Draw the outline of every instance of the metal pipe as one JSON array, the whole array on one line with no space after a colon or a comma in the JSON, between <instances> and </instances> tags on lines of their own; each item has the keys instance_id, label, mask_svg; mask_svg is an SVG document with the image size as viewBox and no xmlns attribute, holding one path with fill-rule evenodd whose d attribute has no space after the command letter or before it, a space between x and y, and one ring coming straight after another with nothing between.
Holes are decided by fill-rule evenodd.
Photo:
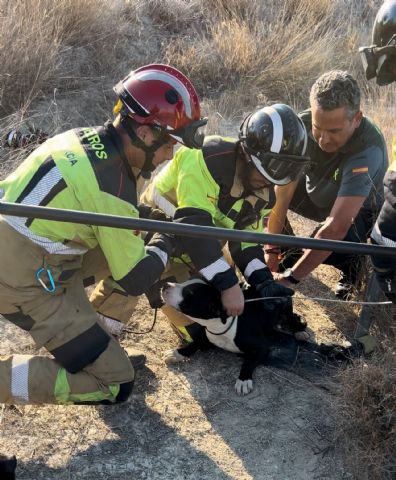
<instances>
[{"instance_id":1,"label":"metal pipe","mask_svg":"<svg viewBox=\"0 0 396 480\"><path fill-rule=\"evenodd\" d=\"M12 216L41 219L92 225L152 232L169 233L184 236L253 243L272 244L288 247L294 247L337 252L367 255L381 255L396 257L396 248L383 246L341 241L317 239L276 234L272 234L193 225L170 222L133 218L113 215L45 207L11 203L0 201L0 214Z\"/></svg>"}]
</instances>

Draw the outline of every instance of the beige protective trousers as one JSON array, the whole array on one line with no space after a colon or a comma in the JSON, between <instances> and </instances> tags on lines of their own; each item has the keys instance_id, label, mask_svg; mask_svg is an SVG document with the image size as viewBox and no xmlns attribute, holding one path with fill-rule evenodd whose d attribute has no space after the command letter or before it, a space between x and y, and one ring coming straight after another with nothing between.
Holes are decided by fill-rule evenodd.
<instances>
[{"instance_id":1,"label":"beige protective trousers","mask_svg":"<svg viewBox=\"0 0 396 480\"><path fill-rule=\"evenodd\" d=\"M7 319L30 334L38 347L45 347L52 356L24 355L0 356L0 403L90 403L94 402L111 403L125 400L131 391L134 378L134 371L128 357L117 341L99 325L97 314L86 296L83 280L89 277L103 278L109 275L107 264L99 248L90 251L84 255L53 255L17 232L0 217L0 247L1 257L0 280L0 313ZM53 277L56 289L53 293L47 292L36 277L39 271L41 280L50 288L49 274Z\"/></svg>"}]
</instances>

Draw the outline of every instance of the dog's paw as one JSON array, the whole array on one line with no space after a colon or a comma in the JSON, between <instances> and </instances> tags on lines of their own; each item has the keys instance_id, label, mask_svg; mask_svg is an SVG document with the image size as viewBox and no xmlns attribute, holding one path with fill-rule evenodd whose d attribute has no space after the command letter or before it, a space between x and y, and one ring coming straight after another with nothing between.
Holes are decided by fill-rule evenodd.
<instances>
[{"instance_id":1,"label":"dog's paw","mask_svg":"<svg viewBox=\"0 0 396 480\"><path fill-rule=\"evenodd\" d=\"M165 363L169 365L183 362L188 360L188 357L185 356L180 354L177 349L173 350L169 350L164 353L163 359Z\"/></svg>"},{"instance_id":2,"label":"dog's paw","mask_svg":"<svg viewBox=\"0 0 396 480\"><path fill-rule=\"evenodd\" d=\"M248 394L252 392L253 388L253 383L252 379L244 380L237 379L236 383L235 384L235 390L238 395L243 396Z\"/></svg>"},{"instance_id":3,"label":"dog's paw","mask_svg":"<svg viewBox=\"0 0 396 480\"><path fill-rule=\"evenodd\" d=\"M308 342L308 341L312 340L312 337L308 331L304 330L302 331L298 331L294 333L294 336L297 340L302 341Z\"/></svg>"}]
</instances>

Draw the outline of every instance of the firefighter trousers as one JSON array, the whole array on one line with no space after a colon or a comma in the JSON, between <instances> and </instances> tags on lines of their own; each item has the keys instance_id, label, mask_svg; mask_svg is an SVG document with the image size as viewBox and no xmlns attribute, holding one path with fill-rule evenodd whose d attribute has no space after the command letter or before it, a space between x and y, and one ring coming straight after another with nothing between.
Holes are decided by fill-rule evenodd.
<instances>
[{"instance_id":1,"label":"firefighter trousers","mask_svg":"<svg viewBox=\"0 0 396 480\"><path fill-rule=\"evenodd\" d=\"M31 404L52 403L64 404L77 403L113 403L125 400L131 392L134 379L134 370L127 355L117 341L102 328L98 321L98 316L87 298L84 287L84 279L90 277L96 280L109 274L106 260L98 247L82 255L67 255L51 254L12 228L0 216L0 248L2 259L0 274L0 313L8 320L29 333L38 347L45 347L51 355L22 355L16 354L0 357L0 403L27 403ZM52 290L51 277L55 288L53 293L45 290Z\"/></svg>"}]
</instances>

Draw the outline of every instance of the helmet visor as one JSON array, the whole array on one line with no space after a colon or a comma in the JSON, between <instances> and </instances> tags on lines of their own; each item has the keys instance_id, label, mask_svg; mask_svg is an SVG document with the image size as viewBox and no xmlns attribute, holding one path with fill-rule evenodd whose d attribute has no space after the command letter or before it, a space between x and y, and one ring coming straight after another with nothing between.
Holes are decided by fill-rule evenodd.
<instances>
[{"instance_id":1,"label":"helmet visor","mask_svg":"<svg viewBox=\"0 0 396 480\"><path fill-rule=\"evenodd\" d=\"M279 154L271 152L255 152L254 154L250 154L251 159L258 170L267 180L276 185L285 185L295 180L302 175L310 162L310 157L306 156L289 155L285 154Z\"/></svg>"},{"instance_id":2,"label":"helmet visor","mask_svg":"<svg viewBox=\"0 0 396 480\"><path fill-rule=\"evenodd\" d=\"M204 128L207 123L207 118L203 118L192 122L187 125L187 126L173 130L166 130L168 134L180 143L184 145L189 148L198 149L202 148L205 135Z\"/></svg>"},{"instance_id":3,"label":"helmet visor","mask_svg":"<svg viewBox=\"0 0 396 480\"><path fill-rule=\"evenodd\" d=\"M362 63L365 73L366 79L369 80L376 76L377 64L377 59L373 51L373 47L360 47L359 51Z\"/></svg>"},{"instance_id":4,"label":"helmet visor","mask_svg":"<svg viewBox=\"0 0 396 480\"><path fill-rule=\"evenodd\" d=\"M396 70L394 66L396 63L396 34L394 34L386 45L382 47L379 47L375 45L368 47L364 47L358 48L361 58L367 81L377 76L377 83L380 85L386 85L396 80Z\"/></svg>"}]
</instances>

